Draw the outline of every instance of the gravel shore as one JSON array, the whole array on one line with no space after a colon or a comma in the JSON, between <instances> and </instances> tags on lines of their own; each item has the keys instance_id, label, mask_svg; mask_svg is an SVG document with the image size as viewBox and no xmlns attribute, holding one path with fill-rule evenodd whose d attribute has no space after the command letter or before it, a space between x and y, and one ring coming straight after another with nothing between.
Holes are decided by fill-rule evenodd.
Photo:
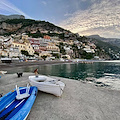
<instances>
[{"instance_id":1,"label":"gravel shore","mask_svg":"<svg viewBox=\"0 0 120 120\"><path fill-rule=\"evenodd\" d=\"M85 83L81 83L83 82L68 79L64 78L58 78L62 80L66 85L64 92L61 97L56 97L53 95L45 93L39 91L37 95L37 97L29 115L27 119L28 120L120 120L120 91L112 90L104 88L97 87L91 84ZM29 80L28 81L28 76L33 75L33 73L23 73L23 77L19 78L18 78L16 74L7 74L3 76L0 79L0 93L3 93L3 95L14 89L16 84L19 86L26 86ZM59 79L57 78L59 77L51 77Z\"/></svg>"}]
</instances>

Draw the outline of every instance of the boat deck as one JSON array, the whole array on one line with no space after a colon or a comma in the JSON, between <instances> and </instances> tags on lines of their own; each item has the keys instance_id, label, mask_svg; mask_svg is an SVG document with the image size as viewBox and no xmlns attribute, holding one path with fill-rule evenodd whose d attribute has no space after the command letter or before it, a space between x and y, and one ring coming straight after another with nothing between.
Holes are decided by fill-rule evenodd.
<instances>
[{"instance_id":1,"label":"boat deck","mask_svg":"<svg viewBox=\"0 0 120 120\"><path fill-rule=\"evenodd\" d=\"M29 97L18 100L16 98L16 90L14 90L8 93L0 99L0 120L8 119L6 120L8 120L14 116L25 104ZM25 93L26 87L19 87L23 89L20 89L20 93L22 94ZM33 87L30 87L29 95L30 93L32 96Z\"/></svg>"},{"instance_id":2,"label":"boat deck","mask_svg":"<svg viewBox=\"0 0 120 120\"><path fill-rule=\"evenodd\" d=\"M27 99L19 100L15 100L17 99L13 100L10 104L11 105L2 111L4 112L1 112L0 117L0 119L9 119L17 113L22 107L25 103ZM18 107L15 106L19 105L18 106ZM24 100L24 101L23 102L23 100ZM16 107L16 108L15 109L15 107Z\"/></svg>"}]
</instances>

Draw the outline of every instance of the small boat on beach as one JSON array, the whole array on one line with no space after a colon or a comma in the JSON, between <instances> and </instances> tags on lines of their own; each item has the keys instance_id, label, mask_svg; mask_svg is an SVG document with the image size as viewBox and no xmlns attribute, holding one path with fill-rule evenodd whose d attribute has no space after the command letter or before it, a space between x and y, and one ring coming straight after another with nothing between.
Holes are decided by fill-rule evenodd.
<instances>
[{"instance_id":1,"label":"small boat on beach","mask_svg":"<svg viewBox=\"0 0 120 120\"><path fill-rule=\"evenodd\" d=\"M12 62L12 58L7 58L9 57L5 58L1 58L2 63L11 63Z\"/></svg>"},{"instance_id":2,"label":"small boat on beach","mask_svg":"<svg viewBox=\"0 0 120 120\"><path fill-rule=\"evenodd\" d=\"M38 90L48 93L52 94L59 97L60 96L62 95L65 85L64 83L59 80L51 78L51 77L39 75L40 76L29 76L30 84L37 87L38 89Z\"/></svg>"},{"instance_id":3,"label":"small boat on beach","mask_svg":"<svg viewBox=\"0 0 120 120\"><path fill-rule=\"evenodd\" d=\"M0 74L4 74L3 75L7 73L7 71L0 71Z\"/></svg>"},{"instance_id":4,"label":"small boat on beach","mask_svg":"<svg viewBox=\"0 0 120 120\"><path fill-rule=\"evenodd\" d=\"M29 113L36 98L37 92L37 87L33 86L31 86L31 87L27 85L27 87L17 87L16 85L16 89L13 90L8 93L2 97L0 99L0 120L25 120L27 117Z\"/></svg>"},{"instance_id":5,"label":"small boat on beach","mask_svg":"<svg viewBox=\"0 0 120 120\"><path fill-rule=\"evenodd\" d=\"M8 72L6 71L0 71L0 78L5 74Z\"/></svg>"}]
</instances>

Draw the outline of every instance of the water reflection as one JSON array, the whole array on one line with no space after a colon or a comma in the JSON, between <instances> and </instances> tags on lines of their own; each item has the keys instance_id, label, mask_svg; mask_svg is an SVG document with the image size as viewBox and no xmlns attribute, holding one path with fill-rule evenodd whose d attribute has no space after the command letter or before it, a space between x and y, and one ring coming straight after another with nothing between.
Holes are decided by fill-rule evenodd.
<instances>
[{"instance_id":1,"label":"water reflection","mask_svg":"<svg viewBox=\"0 0 120 120\"><path fill-rule=\"evenodd\" d=\"M26 72L33 72L37 67L39 71L39 74L50 75L64 77L78 80L80 79L84 80L85 78L90 77L99 78L105 76L104 72L105 73L114 74L120 74L120 63L114 64L116 63L102 63L86 64L81 63L77 64L65 64L51 65L33 66L23 67L15 69L15 68L9 70L8 68L8 73Z\"/></svg>"}]
</instances>

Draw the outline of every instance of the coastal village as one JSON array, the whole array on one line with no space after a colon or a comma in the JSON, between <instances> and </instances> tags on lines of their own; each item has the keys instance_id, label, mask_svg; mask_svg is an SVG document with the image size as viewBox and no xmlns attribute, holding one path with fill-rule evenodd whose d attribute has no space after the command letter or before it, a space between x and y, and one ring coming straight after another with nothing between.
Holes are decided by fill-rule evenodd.
<instances>
[{"instance_id":1,"label":"coastal village","mask_svg":"<svg viewBox=\"0 0 120 120\"><path fill-rule=\"evenodd\" d=\"M1 21L0 24L0 29L1 27L0 34L0 58L10 58L16 60L24 61L33 60L59 60L64 61L75 60L76 62L76 59L81 60L87 60L85 59L94 60L110 60L115 59L113 60L118 60L120 59L120 55L119 48L111 44L92 38L85 36L81 36L77 33L72 33L71 31L67 30L66 30L51 23L44 21L38 21L29 19L21 18L21 15L19 19L14 18L14 19L7 18L5 21Z\"/></svg>"},{"instance_id":2,"label":"coastal village","mask_svg":"<svg viewBox=\"0 0 120 120\"><path fill-rule=\"evenodd\" d=\"M90 42L83 42L79 41L76 39L74 40L70 39L63 41L65 40L60 39L60 38L55 36L51 37L47 35L44 35L42 39L42 37L36 38L30 37L25 33L21 34L16 35L16 34L8 36L0 36L0 54L1 58L4 57L13 58L11 59L18 60L16 59L23 60L53 60L57 59L62 60L68 60L75 59L76 57L80 58L80 55L76 53L75 54L75 49L79 49L77 50L83 49L81 50L89 54L95 54L96 50L97 52L96 46L94 43ZM98 55L94 56L94 59L100 59ZM71 34L67 33L66 32L65 37L69 37L70 35ZM45 30L44 32L46 32Z\"/></svg>"},{"instance_id":3,"label":"coastal village","mask_svg":"<svg viewBox=\"0 0 120 120\"><path fill-rule=\"evenodd\" d=\"M64 60L69 60L73 58L75 58L73 52L74 52L72 48L73 45L77 45L75 46L79 49L81 49L81 46L85 52L90 53L95 53L96 45L93 43L86 44L78 41L79 40L70 40L64 41L58 37L51 37L47 35L46 35L42 38L36 38L28 37L25 33L18 35L12 35L7 37L1 36L0 37L0 55L1 57L18 58L22 60L38 60L36 59L50 60L59 59ZM99 56L95 56L94 58L98 58L99 60ZM63 47L62 49L59 47Z\"/></svg>"}]
</instances>

